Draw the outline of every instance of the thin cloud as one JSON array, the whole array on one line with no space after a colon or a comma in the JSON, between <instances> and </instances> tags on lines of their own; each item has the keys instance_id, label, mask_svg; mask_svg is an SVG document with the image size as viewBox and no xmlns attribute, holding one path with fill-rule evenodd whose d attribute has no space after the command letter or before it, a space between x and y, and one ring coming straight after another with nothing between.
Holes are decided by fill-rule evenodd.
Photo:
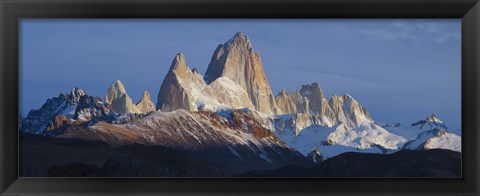
<instances>
[{"instance_id":1,"label":"thin cloud","mask_svg":"<svg viewBox=\"0 0 480 196\"><path fill-rule=\"evenodd\" d=\"M428 42L443 43L450 40L459 40L461 37L459 33L455 32L450 29L441 29L439 25L431 22L418 22L414 23L401 21L397 21L392 23L390 27L374 28L365 28L357 29L355 32L368 38L379 40L398 41Z\"/></svg>"},{"instance_id":2,"label":"thin cloud","mask_svg":"<svg viewBox=\"0 0 480 196\"><path fill-rule=\"evenodd\" d=\"M406 31L394 31L386 29L375 29L372 28L368 29L362 29L356 30L359 34L369 38L384 40L396 41L397 40L418 40L418 38L414 36L410 33Z\"/></svg>"}]
</instances>

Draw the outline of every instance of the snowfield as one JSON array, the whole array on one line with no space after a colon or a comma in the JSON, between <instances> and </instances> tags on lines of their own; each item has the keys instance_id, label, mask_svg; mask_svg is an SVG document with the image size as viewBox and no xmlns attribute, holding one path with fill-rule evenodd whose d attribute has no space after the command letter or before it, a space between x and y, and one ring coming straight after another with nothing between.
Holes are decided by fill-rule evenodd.
<instances>
[{"instance_id":1,"label":"snowfield","mask_svg":"<svg viewBox=\"0 0 480 196\"><path fill-rule=\"evenodd\" d=\"M285 143L301 152L305 156L314 149L318 149L324 158L329 158L347 152L376 153L392 153L402 149L422 150L431 149L446 149L461 152L461 137L447 131L444 124L436 117L429 121L430 116L425 120L413 124L412 126L406 127L400 125L396 126L385 126L383 127L376 123L367 119L361 119L358 127L351 128L345 123L341 123L331 127L316 124L305 120L313 118L299 118L297 114L287 114L272 117L275 122L275 134Z\"/></svg>"}]
</instances>

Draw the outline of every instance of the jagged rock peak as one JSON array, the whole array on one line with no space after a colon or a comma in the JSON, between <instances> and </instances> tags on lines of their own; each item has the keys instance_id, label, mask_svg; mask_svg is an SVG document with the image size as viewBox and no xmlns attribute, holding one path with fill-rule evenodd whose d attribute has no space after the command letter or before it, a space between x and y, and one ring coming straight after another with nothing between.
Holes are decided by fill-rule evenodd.
<instances>
[{"instance_id":1,"label":"jagged rock peak","mask_svg":"<svg viewBox=\"0 0 480 196\"><path fill-rule=\"evenodd\" d=\"M231 39L227 41L224 45L230 46L231 45L235 45L238 47L243 47L249 50L253 49L249 39L248 38L245 34L241 32L237 32Z\"/></svg>"},{"instance_id":2,"label":"jagged rock peak","mask_svg":"<svg viewBox=\"0 0 480 196\"><path fill-rule=\"evenodd\" d=\"M345 123L350 127L358 127L363 121L374 122L369 113L367 109L365 108L351 96L349 94L345 94L341 96L336 95L332 95L329 104L330 107L333 111L335 113L337 122L341 122Z\"/></svg>"},{"instance_id":3,"label":"jagged rock peak","mask_svg":"<svg viewBox=\"0 0 480 196\"><path fill-rule=\"evenodd\" d=\"M444 128L442 129L447 129L448 127L434 114L431 115L426 118L426 119L418 121L419 122L413 123L412 122L412 126L419 126L420 129L431 129L437 127Z\"/></svg>"},{"instance_id":4,"label":"jagged rock peak","mask_svg":"<svg viewBox=\"0 0 480 196\"><path fill-rule=\"evenodd\" d=\"M145 90L141 99L142 100L150 100L151 99L150 94L147 90Z\"/></svg>"},{"instance_id":5,"label":"jagged rock peak","mask_svg":"<svg viewBox=\"0 0 480 196\"><path fill-rule=\"evenodd\" d=\"M196 74L200 74L200 73L197 68L194 67L192 70L192 72Z\"/></svg>"},{"instance_id":6,"label":"jagged rock peak","mask_svg":"<svg viewBox=\"0 0 480 196\"><path fill-rule=\"evenodd\" d=\"M82 96L86 95L86 92L80 88L78 87L74 87L70 92L70 94L62 93L61 92L60 96L68 96L69 102L68 100L70 106L71 105L77 104Z\"/></svg>"},{"instance_id":7,"label":"jagged rock peak","mask_svg":"<svg viewBox=\"0 0 480 196\"><path fill-rule=\"evenodd\" d=\"M290 93L288 92L284 89L283 89L276 95L275 99L277 106L283 114L300 113L308 114L310 110L309 109L309 101L307 97L302 97L299 93L298 91Z\"/></svg>"},{"instance_id":8,"label":"jagged rock peak","mask_svg":"<svg viewBox=\"0 0 480 196\"><path fill-rule=\"evenodd\" d=\"M150 93L146 90L145 90L141 99L136 105L140 112L145 113L145 114L154 111L156 111L154 103L151 100Z\"/></svg>"},{"instance_id":9,"label":"jagged rock peak","mask_svg":"<svg viewBox=\"0 0 480 196\"><path fill-rule=\"evenodd\" d=\"M70 95L72 97L79 98L84 95L86 95L86 92L82 89L78 87L75 87L71 90Z\"/></svg>"},{"instance_id":10,"label":"jagged rock peak","mask_svg":"<svg viewBox=\"0 0 480 196\"><path fill-rule=\"evenodd\" d=\"M116 113L122 114L135 113L140 113L140 112L133 103L131 98L129 97L123 84L120 80L117 80L111 84L106 94L105 100L105 104L107 104L107 108Z\"/></svg>"},{"instance_id":11,"label":"jagged rock peak","mask_svg":"<svg viewBox=\"0 0 480 196\"><path fill-rule=\"evenodd\" d=\"M184 54L182 53L177 53L172 62L170 69L164 78L157 96L157 101L156 110L167 111L172 111L178 109L195 110L194 103L195 102L192 96L192 90L190 86L191 85L197 82L200 85L205 83L201 75L199 74L194 74L187 66Z\"/></svg>"},{"instance_id":12,"label":"jagged rock peak","mask_svg":"<svg viewBox=\"0 0 480 196\"><path fill-rule=\"evenodd\" d=\"M342 102L343 103L347 102L348 101L352 101L357 102L352 96L347 93L346 93L342 95L331 95L330 101L331 100L337 100Z\"/></svg>"},{"instance_id":13,"label":"jagged rock peak","mask_svg":"<svg viewBox=\"0 0 480 196\"><path fill-rule=\"evenodd\" d=\"M186 62L184 54L180 52L179 54L178 52L172 62L170 69L170 71L176 72L176 73L180 72L184 72L188 69L187 68Z\"/></svg>"},{"instance_id":14,"label":"jagged rock peak","mask_svg":"<svg viewBox=\"0 0 480 196\"><path fill-rule=\"evenodd\" d=\"M249 99L258 111L268 114L273 114L277 113L276 109L275 98L265 74L259 53L254 51L247 37L242 33L237 33L234 37L225 43L218 46L213 55L206 71L204 79L207 84L210 84L219 78L231 80L243 90L247 93Z\"/></svg>"},{"instance_id":15,"label":"jagged rock peak","mask_svg":"<svg viewBox=\"0 0 480 196\"><path fill-rule=\"evenodd\" d=\"M112 86L120 92L126 93L126 89L124 85L120 80L116 80L111 86Z\"/></svg>"},{"instance_id":16,"label":"jagged rock peak","mask_svg":"<svg viewBox=\"0 0 480 196\"><path fill-rule=\"evenodd\" d=\"M312 98L313 97L317 97L318 99L322 99L324 98L324 94L323 91L320 86L317 82L315 82L310 84L303 84L302 87L299 92L300 92L301 95L304 96Z\"/></svg>"},{"instance_id":17,"label":"jagged rock peak","mask_svg":"<svg viewBox=\"0 0 480 196\"><path fill-rule=\"evenodd\" d=\"M286 96L287 94L287 92L285 88L284 88L276 95L279 96Z\"/></svg>"},{"instance_id":18,"label":"jagged rock peak","mask_svg":"<svg viewBox=\"0 0 480 196\"><path fill-rule=\"evenodd\" d=\"M243 82L240 77L244 76L240 74L244 72L246 68L248 63L252 64L252 61L260 61L258 53L254 52L249 40L246 35L238 31L232 38L223 44L219 44L215 51L210 63L205 73L205 80L208 84L212 82L219 77L224 76L229 78L235 81ZM261 62L255 62L254 65L261 64Z\"/></svg>"},{"instance_id":19,"label":"jagged rock peak","mask_svg":"<svg viewBox=\"0 0 480 196\"><path fill-rule=\"evenodd\" d=\"M432 114L426 118L426 121L432 122L443 123L435 114Z\"/></svg>"},{"instance_id":20,"label":"jagged rock peak","mask_svg":"<svg viewBox=\"0 0 480 196\"><path fill-rule=\"evenodd\" d=\"M125 94L126 94L126 90L124 85L123 84L120 80L117 80L111 84L107 92L105 99L105 103L107 104L111 104L113 99L120 97Z\"/></svg>"}]
</instances>

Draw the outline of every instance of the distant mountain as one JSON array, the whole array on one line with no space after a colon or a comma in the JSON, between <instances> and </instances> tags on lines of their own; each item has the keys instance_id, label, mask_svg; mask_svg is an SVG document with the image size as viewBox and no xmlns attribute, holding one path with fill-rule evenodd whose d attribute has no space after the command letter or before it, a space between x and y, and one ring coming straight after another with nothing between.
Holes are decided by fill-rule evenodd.
<instances>
[{"instance_id":1,"label":"distant mountain","mask_svg":"<svg viewBox=\"0 0 480 196\"><path fill-rule=\"evenodd\" d=\"M88 96L85 91L75 86L70 93L62 93L57 97L50 98L44 103L40 109L32 110L29 113L21 122L21 131L26 133L39 134L44 134L48 129L50 130L58 127L60 124L73 123L74 119L78 119L77 125L81 120L82 122L105 116L110 111L103 106L103 103L100 98L96 97Z\"/></svg>"},{"instance_id":2,"label":"distant mountain","mask_svg":"<svg viewBox=\"0 0 480 196\"><path fill-rule=\"evenodd\" d=\"M422 132L418 134L416 138L406 143L403 147L405 149L421 150L436 149L446 149L454 151L461 151L461 137L447 131L448 130L438 128L434 128L434 129Z\"/></svg>"},{"instance_id":3,"label":"distant mountain","mask_svg":"<svg viewBox=\"0 0 480 196\"><path fill-rule=\"evenodd\" d=\"M446 125L434 114L433 114L429 116L424 120L422 120L412 124L413 127L418 127L419 130L429 130L433 128L437 127L445 129L448 129Z\"/></svg>"},{"instance_id":4,"label":"distant mountain","mask_svg":"<svg viewBox=\"0 0 480 196\"><path fill-rule=\"evenodd\" d=\"M398 126L391 126L385 127L388 131L401 136L409 140L409 141L404 144L403 148L408 149L416 150L437 149L446 149L461 152L461 137L453 133L449 132L446 125L434 114L432 114L424 119L412 124L411 126L405 127L400 125Z\"/></svg>"},{"instance_id":5,"label":"distant mountain","mask_svg":"<svg viewBox=\"0 0 480 196\"><path fill-rule=\"evenodd\" d=\"M277 103L282 111L298 111L292 114L278 115L274 117L274 126L275 134L285 142L305 155L316 149L325 159L346 152L361 152L384 153L400 149L406 139L390 133L380 126L378 126L370 116L368 110L352 97L347 94L341 96L333 95L328 101L324 96L323 91L318 83L302 85L301 89L293 93L288 93L283 91L276 96Z\"/></svg>"},{"instance_id":6,"label":"distant mountain","mask_svg":"<svg viewBox=\"0 0 480 196\"><path fill-rule=\"evenodd\" d=\"M400 136L391 133L372 122L367 120L361 122L357 127L351 128L345 123L341 123L331 127L322 124L320 120L316 117L305 114L297 114L280 116L275 119L275 133L279 138L290 146L300 151L305 156L315 149L325 158L329 158L340 154L346 152L384 153L393 152L400 149L407 140Z\"/></svg>"},{"instance_id":7,"label":"distant mountain","mask_svg":"<svg viewBox=\"0 0 480 196\"><path fill-rule=\"evenodd\" d=\"M348 94L341 96L333 95L328 101L324 96L323 91L318 83L313 83L310 85L302 85L302 88L294 93L288 93L283 90L276 97L279 107L284 114L297 113L301 113L316 117L320 121L320 125L331 127L340 123L343 123L351 128L358 127L363 121L373 122L367 109L362 106Z\"/></svg>"},{"instance_id":8,"label":"distant mountain","mask_svg":"<svg viewBox=\"0 0 480 196\"><path fill-rule=\"evenodd\" d=\"M131 118L135 118L149 112L154 111L154 108L147 92L139 103L140 109L132 102L125 89L122 83L118 80L112 84L108 90L106 98L107 102L98 97L89 95L83 90L77 87L73 88L70 93L62 93L57 97L50 98L44 103L40 109L31 110L27 116L21 120L21 126L20 131L24 133L46 135L53 135L57 134L59 128L63 128L69 125L93 124L99 121L104 121L112 123L119 123Z\"/></svg>"}]
</instances>

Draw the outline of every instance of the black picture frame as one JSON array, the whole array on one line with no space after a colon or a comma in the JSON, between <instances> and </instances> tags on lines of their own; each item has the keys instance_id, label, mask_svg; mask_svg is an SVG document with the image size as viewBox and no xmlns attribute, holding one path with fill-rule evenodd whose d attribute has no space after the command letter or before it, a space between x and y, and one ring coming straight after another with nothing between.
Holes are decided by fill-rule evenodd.
<instances>
[{"instance_id":1,"label":"black picture frame","mask_svg":"<svg viewBox=\"0 0 480 196\"><path fill-rule=\"evenodd\" d=\"M143 0L139 1L131 0L100 0L0 0L1 23L0 110L0 191L1 195L96 195L101 194L122 195L178 194L186 195L343 195L479 195L480 161L479 107L480 93L479 87L480 65L480 4L478 0L298 0L242 0L238 1L230 0ZM462 136L462 178L299 178L295 179L281 178L220 178L216 179L180 178L18 178L18 120L19 86L18 21L22 18L462 18L462 24Z\"/></svg>"}]
</instances>

